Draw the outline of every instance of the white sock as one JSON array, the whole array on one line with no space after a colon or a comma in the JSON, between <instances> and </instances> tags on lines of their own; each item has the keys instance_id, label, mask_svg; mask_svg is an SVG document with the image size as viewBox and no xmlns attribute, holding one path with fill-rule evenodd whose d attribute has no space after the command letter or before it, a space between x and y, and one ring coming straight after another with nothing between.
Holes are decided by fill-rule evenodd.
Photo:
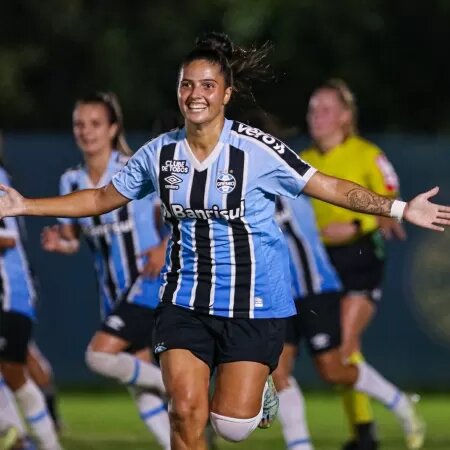
<instances>
[{"instance_id":1,"label":"white sock","mask_svg":"<svg viewBox=\"0 0 450 450\"><path fill-rule=\"evenodd\" d=\"M57 435L55 431L53 422L46 407L44 396L32 380L28 380L21 388L14 392L14 396L35 436L39 442L41 450L61 450L58 440Z\"/></svg>"},{"instance_id":2,"label":"white sock","mask_svg":"<svg viewBox=\"0 0 450 450\"><path fill-rule=\"evenodd\" d=\"M88 349L86 353L86 362L90 369L104 376L116 379L122 383L133 386L137 386L149 389L155 389L164 394L165 390L160 369L154 364L145 362L128 353L123 353L113 354L102 352L95 352Z\"/></svg>"},{"instance_id":3,"label":"white sock","mask_svg":"<svg viewBox=\"0 0 450 450\"><path fill-rule=\"evenodd\" d=\"M150 431L155 437L163 449L170 450L170 428L169 417L165 405L159 396L155 395L137 387L129 387L129 390L137 406L140 417Z\"/></svg>"},{"instance_id":4,"label":"white sock","mask_svg":"<svg viewBox=\"0 0 450 450\"><path fill-rule=\"evenodd\" d=\"M280 404L278 416L282 426L283 435L286 443L286 447L292 450L313 450L305 414L305 408L303 394L297 382L294 377L289 377L289 386L278 393Z\"/></svg>"},{"instance_id":5,"label":"white sock","mask_svg":"<svg viewBox=\"0 0 450 450\"><path fill-rule=\"evenodd\" d=\"M19 412L13 395L3 379L0 376L0 411L2 414L1 420L2 424L1 427L3 431L12 426L14 426L18 431L21 437L26 437L26 431L25 426Z\"/></svg>"},{"instance_id":6,"label":"white sock","mask_svg":"<svg viewBox=\"0 0 450 450\"><path fill-rule=\"evenodd\" d=\"M356 390L363 392L383 403L388 408L392 410L400 420L410 419L411 409L406 395L394 385L387 380L372 367L364 361L357 366L359 370L358 378L354 386Z\"/></svg>"}]
</instances>

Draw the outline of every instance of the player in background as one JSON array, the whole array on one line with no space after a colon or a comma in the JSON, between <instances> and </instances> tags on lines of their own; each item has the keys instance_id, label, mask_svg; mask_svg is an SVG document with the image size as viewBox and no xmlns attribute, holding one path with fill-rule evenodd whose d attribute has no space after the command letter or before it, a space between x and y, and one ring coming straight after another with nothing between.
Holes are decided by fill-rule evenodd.
<instances>
[{"instance_id":1,"label":"player in background","mask_svg":"<svg viewBox=\"0 0 450 450\"><path fill-rule=\"evenodd\" d=\"M344 296L342 302L342 357L350 363L362 362L361 337L374 316L381 297L382 276L385 254L383 235L387 238L396 237L402 239L406 237L402 226L396 221L389 218L381 218L343 209L313 198L312 202L323 241L344 285ZM327 175L348 179L394 200L399 194L398 178L391 164L380 149L357 134L357 107L354 95L342 80L335 79L327 82L314 91L310 99L307 117L309 132L315 144L301 153L301 157ZM351 389L343 392L344 405L355 436L346 446L345 450L362 449L377 449L377 442L372 411L368 397Z\"/></svg>"},{"instance_id":2,"label":"player in background","mask_svg":"<svg viewBox=\"0 0 450 450\"><path fill-rule=\"evenodd\" d=\"M60 224L44 229L41 237L44 250L70 255L78 251L80 235L84 235L93 253L104 320L100 330L93 337L86 352L86 362L89 368L100 375L113 378L128 386L143 421L164 449L170 449L169 420L161 394L165 391L159 367L152 364L151 347L154 309L158 302L158 293L160 285L160 273L164 260L167 237L162 235L159 203L155 195L149 195L143 199L106 214L76 219L60 219ZM84 163L66 171L61 178L60 189L61 195L87 188L101 187L109 183L114 174L126 164L131 152L125 141L121 109L115 96L110 93L97 93L77 101L73 113L73 129L75 140L83 155Z\"/></svg>"},{"instance_id":3,"label":"player in background","mask_svg":"<svg viewBox=\"0 0 450 450\"><path fill-rule=\"evenodd\" d=\"M368 390L363 386L358 385L359 367L355 364L345 364L341 356L341 307L342 285L321 241L313 210L309 200L304 195L292 200L280 198L277 202L277 220L288 242L293 296L296 301L297 315L288 319L285 343L278 367L273 376L280 400L280 410L279 414L287 447L291 450L312 450L313 446L309 434L305 416L303 395L292 373L299 348L300 341L304 339L313 358L315 366L323 380L331 384L352 387L378 399L383 396L381 390L395 392L399 400L393 409L408 437L414 435L415 448L420 448L424 439L424 430L407 396L373 370L377 380L377 385ZM368 448L358 444L360 448Z\"/></svg>"},{"instance_id":4,"label":"player in background","mask_svg":"<svg viewBox=\"0 0 450 450\"><path fill-rule=\"evenodd\" d=\"M0 216L31 215L66 217L84 217L104 214L157 191L162 202L166 219L173 226L154 329L154 353L158 354L169 399L172 450L205 450L204 430L209 416L218 434L231 441L245 440L258 425L266 426L273 421L277 411L278 399L267 377L276 367L283 347L285 318L295 314L295 306L291 294L284 238L274 219L276 195L295 197L302 192L337 205L363 212L403 219L422 227L442 232L450 223L450 207L431 203L428 199L439 191L435 188L407 202L396 201L379 195L353 182L328 176L317 171L276 138L250 126L224 118L225 108L234 92L241 92L256 77L267 69L266 48L245 50L234 45L225 34L210 33L197 41L196 46L183 60L180 66L178 84L178 103L185 120L185 127L162 135L143 146L113 178L106 186L81 190L64 196L49 198L26 199L11 187L0 185L5 194L0 200ZM358 389L379 388L379 375L364 361L358 365ZM396 391L381 389L379 400L388 405L396 395ZM211 403L208 394L210 374L217 367L216 385Z\"/></svg>"},{"instance_id":5,"label":"player in background","mask_svg":"<svg viewBox=\"0 0 450 450\"><path fill-rule=\"evenodd\" d=\"M0 371L3 378L0 382L1 386L0 400L2 411L15 429L18 437L17 448L26 448L30 446L27 442L26 429L18 413L16 403L20 408L27 423L38 442L41 449L46 450L57 450L61 449L52 419L47 408L44 396L27 371L26 362L29 344L31 339L33 323L35 319L35 303L36 295L32 277L21 239L18 220L11 217L0 219ZM10 185L9 178L4 168L0 166L0 179L3 184ZM9 395L8 390L12 392L13 398Z\"/></svg>"}]
</instances>

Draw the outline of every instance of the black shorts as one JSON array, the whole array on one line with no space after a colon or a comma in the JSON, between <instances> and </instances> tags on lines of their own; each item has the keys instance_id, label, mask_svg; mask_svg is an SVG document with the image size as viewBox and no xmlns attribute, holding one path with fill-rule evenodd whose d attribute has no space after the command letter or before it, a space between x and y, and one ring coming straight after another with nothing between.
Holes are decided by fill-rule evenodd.
<instances>
[{"instance_id":1,"label":"black shorts","mask_svg":"<svg viewBox=\"0 0 450 450\"><path fill-rule=\"evenodd\" d=\"M365 295L374 302L379 302L382 294L381 288L383 275L385 246L381 232L377 231L364 236L357 241L348 245L338 246L328 246L327 250L332 263L336 269L343 283L345 295Z\"/></svg>"},{"instance_id":2,"label":"black shorts","mask_svg":"<svg viewBox=\"0 0 450 450\"><path fill-rule=\"evenodd\" d=\"M339 347L341 343L340 306L342 293L333 292L309 296L303 299L296 300L297 315L287 319L286 330L286 338L285 342L292 345L299 346L302 339L305 339L309 350L312 355L319 354Z\"/></svg>"},{"instance_id":3,"label":"black shorts","mask_svg":"<svg viewBox=\"0 0 450 450\"><path fill-rule=\"evenodd\" d=\"M277 367L279 358L283 347L285 328L285 319L255 319L219 317L197 312L186 308L165 303L161 303L155 311L155 326L153 338L153 349L156 357L164 351L174 349L186 349L207 364L212 372L217 365L224 363L240 361L253 361L267 365L271 372Z\"/></svg>"},{"instance_id":4,"label":"black shorts","mask_svg":"<svg viewBox=\"0 0 450 450\"><path fill-rule=\"evenodd\" d=\"M4 311L0 309L0 360L14 363L25 364L28 350L28 345L31 339L32 333L33 321L27 316L20 313L9 311Z\"/></svg>"},{"instance_id":5,"label":"black shorts","mask_svg":"<svg viewBox=\"0 0 450 450\"><path fill-rule=\"evenodd\" d=\"M101 331L105 332L112 335L120 338L128 342L129 346L125 351L133 353L146 348L151 348L152 342L152 336L154 321L154 310L147 307L127 302L128 301L121 301L112 312L104 321L101 327Z\"/></svg>"}]
</instances>

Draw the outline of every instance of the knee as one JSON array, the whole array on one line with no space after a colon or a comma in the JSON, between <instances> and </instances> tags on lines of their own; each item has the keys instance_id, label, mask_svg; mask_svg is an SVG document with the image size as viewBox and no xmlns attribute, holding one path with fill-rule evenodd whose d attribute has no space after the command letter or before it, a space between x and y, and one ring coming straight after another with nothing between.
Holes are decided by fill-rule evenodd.
<instances>
[{"instance_id":1,"label":"knee","mask_svg":"<svg viewBox=\"0 0 450 450\"><path fill-rule=\"evenodd\" d=\"M25 369L24 365L13 363L3 363L1 366L1 374L7 387L13 391L20 389L27 381Z\"/></svg>"},{"instance_id":2,"label":"knee","mask_svg":"<svg viewBox=\"0 0 450 450\"><path fill-rule=\"evenodd\" d=\"M211 412L210 415L210 421L216 433L225 440L233 442L239 442L248 438L258 425L261 419L261 414L249 419L241 419L224 416Z\"/></svg>"},{"instance_id":3,"label":"knee","mask_svg":"<svg viewBox=\"0 0 450 450\"><path fill-rule=\"evenodd\" d=\"M319 372L322 380L329 384L335 385L338 384L346 384L343 376L343 371L344 367L342 367L338 364L323 364L319 366Z\"/></svg>"},{"instance_id":4,"label":"knee","mask_svg":"<svg viewBox=\"0 0 450 450\"><path fill-rule=\"evenodd\" d=\"M188 426L191 430L195 428L201 429L206 426L208 415L207 408L198 402L188 396L181 395L176 395L170 399L169 406L169 416L171 424L174 429L180 430Z\"/></svg>"},{"instance_id":5,"label":"knee","mask_svg":"<svg viewBox=\"0 0 450 450\"><path fill-rule=\"evenodd\" d=\"M114 365L115 359L115 355L103 352L93 351L89 347L85 354L85 361L88 368L92 371L106 376L110 375L112 369Z\"/></svg>"}]
</instances>

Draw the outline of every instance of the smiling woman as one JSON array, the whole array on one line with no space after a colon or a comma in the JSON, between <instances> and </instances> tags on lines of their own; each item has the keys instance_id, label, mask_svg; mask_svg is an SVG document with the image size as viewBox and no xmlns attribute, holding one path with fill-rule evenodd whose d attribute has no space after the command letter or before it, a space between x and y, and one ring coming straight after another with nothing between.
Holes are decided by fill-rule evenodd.
<instances>
[{"instance_id":1,"label":"smiling woman","mask_svg":"<svg viewBox=\"0 0 450 450\"><path fill-rule=\"evenodd\" d=\"M0 187L6 194L0 198L0 215L54 215L60 217L77 217L103 214L156 191L160 197L166 222L171 226L172 234L168 247L159 304L155 314L154 351L159 358L169 404L172 450L205 450L204 430L209 417L217 432L230 441L243 441L259 426L268 427L277 415L278 399L269 375L276 367L283 347L285 318L295 314L295 305L291 297L287 251L282 234L274 219L276 195L296 197L302 192L343 207L386 216L396 214L417 225L438 230L450 224L450 208L432 204L427 199L437 192L431 191L393 208L393 201L385 199L356 184L319 173L282 142L262 131L225 118L225 108L234 92L241 93L268 68L264 60L268 48L244 50L234 46L226 35L211 32L199 40L181 64L178 81L178 101L186 123L184 127L161 135L144 145L112 179L105 187L83 190L61 197L42 199L23 198L18 192L5 186ZM209 378L215 368L217 376L213 398L209 401ZM370 203L351 200L371 197Z\"/></svg>"}]
</instances>

